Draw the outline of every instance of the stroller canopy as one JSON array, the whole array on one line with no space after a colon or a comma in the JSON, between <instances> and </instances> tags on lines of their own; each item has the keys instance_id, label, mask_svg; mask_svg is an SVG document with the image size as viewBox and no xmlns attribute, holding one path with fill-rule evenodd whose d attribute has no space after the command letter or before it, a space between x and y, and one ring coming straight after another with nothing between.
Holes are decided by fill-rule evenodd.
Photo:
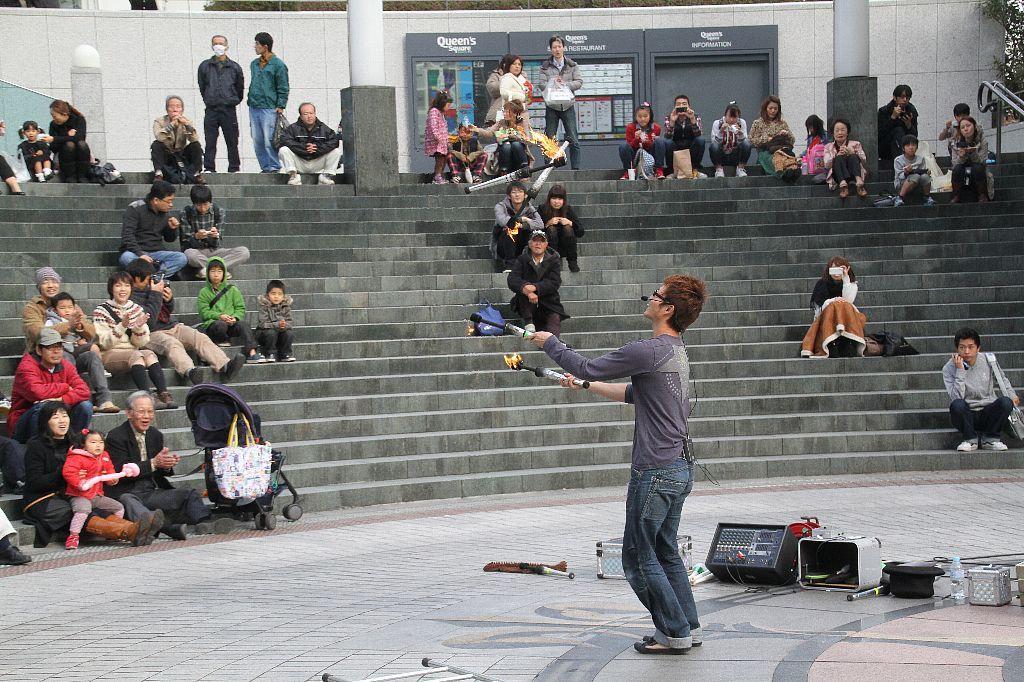
<instances>
[{"instance_id":1,"label":"stroller canopy","mask_svg":"<svg viewBox=\"0 0 1024 682\"><path fill-rule=\"evenodd\" d=\"M251 409L245 401L234 389L220 384L204 383L192 387L186 397L186 410L197 447L208 448L221 448L227 445L233 419L237 415L245 418L252 427L254 438L261 438L259 418ZM242 421L240 418L238 424L240 440L244 437Z\"/></svg>"}]
</instances>

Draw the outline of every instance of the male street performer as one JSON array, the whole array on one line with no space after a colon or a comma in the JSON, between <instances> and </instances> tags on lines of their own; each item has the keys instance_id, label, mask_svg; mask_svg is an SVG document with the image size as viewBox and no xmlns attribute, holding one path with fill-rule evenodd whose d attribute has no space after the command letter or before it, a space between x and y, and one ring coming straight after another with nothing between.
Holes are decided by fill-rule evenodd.
<instances>
[{"instance_id":1,"label":"male street performer","mask_svg":"<svg viewBox=\"0 0 1024 682\"><path fill-rule=\"evenodd\" d=\"M693 485L693 455L690 450L687 425L690 408L688 397L689 364L681 335L698 317L706 299L705 284L698 278L673 274L649 297L644 316L652 322L652 338L636 341L596 359L586 358L572 350L548 332L536 332L530 339L568 373L561 383L569 388L574 377L590 380L589 390L606 398L635 405L635 427L632 454L632 469L627 495L622 561L626 578L644 606L650 611L656 632L633 646L642 654L687 654L692 646L701 645L700 624L687 573L678 551L677 532L683 504ZM606 383L602 380L628 377L632 383Z\"/></svg>"}]
</instances>

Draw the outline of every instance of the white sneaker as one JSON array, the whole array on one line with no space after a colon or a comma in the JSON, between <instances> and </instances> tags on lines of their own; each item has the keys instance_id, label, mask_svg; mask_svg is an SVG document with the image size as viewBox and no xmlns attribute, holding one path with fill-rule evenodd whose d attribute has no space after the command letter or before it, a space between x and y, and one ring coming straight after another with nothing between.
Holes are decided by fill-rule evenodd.
<instances>
[{"instance_id":1,"label":"white sneaker","mask_svg":"<svg viewBox=\"0 0 1024 682\"><path fill-rule=\"evenodd\" d=\"M43 171L45 178L49 179L53 174L53 173L52 169L48 168L44 168Z\"/></svg>"},{"instance_id":2,"label":"white sneaker","mask_svg":"<svg viewBox=\"0 0 1024 682\"><path fill-rule=\"evenodd\" d=\"M291 173L287 183L290 186L298 186L302 185L302 181L301 176L297 173Z\"/></svg>"},{"instance_id":3,"label":"white sneaker","mask_svg":"<svg viewBox=\"0 0 1024 682\"><path fill-rule=\"evenodd\" d=\"M536 329L535 324L531 323L525 325L524 329L528 332L532 333L536 332Z\"/></svg>"},{"instance_id":4,"label":"white sneaker","mask_svg":"<svg viewBox=\"0 0 1024 682\"><path fill-rule=\"evenodd\" d=\"M725 177L725 175L724 168L717 168L715 171L715 176L716 178L720 178Z\"/></svg>"},{"instance_id":5,"label":"white sneaker","mask_svg":"<svg viewBox=\"0 0 1024 682\"><path fill-rule=\"evenodd\" d=\"M960 452L973 452L978 449L978 445L976 441L970 440L965 440L957 446L956 450Z\"/></svg>"},{"instance_id":6,"label":"white sneaker","mask_svg":"<svg viewBox=\"0 0 1024 682\"><path fill-rule=\"evenodd\" d=\"M35 174L35 179L36 177L37 182L42 183L46 182L46 177L42 172Z\"/></svg>"},{"instance_id":7,"label":"white sneaker","mask_svg":"<svg viewBox=\"0 0 1024 682\"><path fill-rule=\"evenodd\" d=\"M997 451L1006 451L1008 448L1000 439L991 439L993 440L984 439L980 447L984 450Z\"/></svg>"},{"instance_id":8,"label":"white sneaker","mask_svg":"<svg viewBox=\"0 0 1024 682\"><path fill-rule=\"evenodd\" d=\"M696 178L701 179L705 179L709 176L703 173L698 171L696 174Z\"/></svg>"},{"instance_id":9,"label":"white sneaker","mask_svg":"<svg viewBox=\"0 0 1024 682\"><path fill-rule=\"evenodd\" d=\"M321 173L319 176L319 181L318 181L320 185L334 185L335 183L333 179L329 175L325 173Z\"/></svg>"},{"instance_id":10,"label":"white sneaker","mask_svg":"<svg viewBox=\"0 0 1024 682\"><path fill-rule=\"evenodd\" d=\"M747 173L744 167L737 167L736 172L736 177L747 177Z\"/></svg>"}]
</instances>

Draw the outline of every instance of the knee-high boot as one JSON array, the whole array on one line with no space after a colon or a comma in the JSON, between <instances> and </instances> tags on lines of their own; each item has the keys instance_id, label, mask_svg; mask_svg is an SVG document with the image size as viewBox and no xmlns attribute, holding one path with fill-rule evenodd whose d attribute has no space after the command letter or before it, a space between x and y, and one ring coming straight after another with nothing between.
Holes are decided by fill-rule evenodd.
<instances>
[{"instance_id":1,"label":"knee-high boot","mask_svg":"<svg viewBox=\"0 0 1024 682\"><path fill-rule=\"evenodd\" d=\"M85 531L98 535L106 539L131 542L134 546L148 545L152 542L154 533L153 524L155 515L149 512L137 522L133 522L114 516L104 518L94 515L90 516L85 527Z\"/></svg>"}]
</instances>

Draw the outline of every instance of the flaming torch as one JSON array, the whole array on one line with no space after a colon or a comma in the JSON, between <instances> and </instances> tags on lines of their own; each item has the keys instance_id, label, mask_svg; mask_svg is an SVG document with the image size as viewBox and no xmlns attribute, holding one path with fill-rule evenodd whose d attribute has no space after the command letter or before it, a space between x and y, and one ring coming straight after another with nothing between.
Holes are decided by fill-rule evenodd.
<instances>
[{"instance_id":1,"label":"flaming torch","mask_svg":"<svg viewBox=\"0 0 1024 682\"><path fill-rule=\"evenodd\" d=\"M481 183L474 184L464 188L467 194L476 192L488 187L499 185L506 185L516 180L524 180L537 172L542 173L531 187L531 198L535 197L540 188L555 167L565 166L566 162L566 150L569 142L565 142L559 147L557 142L533 131L530 141L538 145L548 160L543 164L531 167L525 167ZM553 144L555 149L550 149Z\"/></svg>"},{"instance_id":2,"label":"flaming torch","mask_svg":"<svg viewBox=\"0 0 1024 682\"><path fill-rule=\"evenodd\" d=\"M548 368L538 368L526 366L523 361L522 355L517 353L512 355L504 355L504 360L507 366L513 370L527 370L532 372L539 378L545 378L559 383L564 377L563 374ZM585 380L573 379L572 383L576 386L586 389L590 388L590 382Z\"/></svg>"}]
</instances>

